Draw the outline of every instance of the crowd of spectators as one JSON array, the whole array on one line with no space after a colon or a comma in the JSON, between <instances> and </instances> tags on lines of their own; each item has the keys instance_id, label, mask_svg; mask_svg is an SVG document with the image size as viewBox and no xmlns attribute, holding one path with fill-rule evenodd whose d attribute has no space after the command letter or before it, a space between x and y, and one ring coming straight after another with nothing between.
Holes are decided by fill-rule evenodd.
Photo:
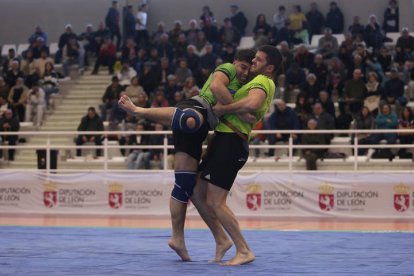
<instances>
[{"instance_id":1,"label":"crowd of spectators","mask_svg":"<svg viewBox=\"0 0 414 276\"><path fill-rule=\"evenodd\" d=\"M39 26L29 40L32 46L19 58L12 50L3 63L4 78L0 80L0 90L8 92L3 95L20 121L29 119L36 103L47 104L49 95L56 93L58 76L53 69L53 63L63 63L63 77L68 75L72 65L84 68L93 67L92 74L97 74L101 66L106 66L113 79L103 95L99 116L102 121L108 121L112 129L152 130L158 127L147 122L136 121L117 107L117 101L122 93L127 93L136 105L148 107L173 106L180 100L197 95L208 77L217 65L232 61L241 39L250 28L253 33L256 48L267 43L279 48L283 56L283 65L278 74L277 100L265 120L259 124L258 129L296 130L301 129L348 129L352 127L367 129L380 128L412 128L412 112L407 103L414 99L414 39L407 28L403 28L395 47L387 47L387 33L400 31L398 4L396 0L390 0L382 18L382 25L376 15L370 15L365 25L358 16L354 16L351 25L347 26L340 6L335 2L329 3L329 12L325 15L320 12L317 4L312 2L305 13L300 5L292 5L290 13L285 6L279 6L272 19L268 20L264 14L258 14L255 22L249 22L237 5L231 5L228 16L221 22L217 21L212 10L205 5L199 17L192 19L186 24L177 19L170 28L163 22L159 22L155 30L148 30L148 4L139 5L136 15L133 6L125 7L121 23L118 2L114 0L105 17L105 23L99 23L97 30L89 23L81 35L75 34L70 24L66 25L64 33L59 38L59 49L53 61L48 55L47 35ZM392 137L365 136L358 137L360 143L379 143L382 139L389 143L412 143L412 137L397 135ZM266 141L271 144L287 141L288 135L255 136L254 143ZM129 168L145 166L139 157L144 152L135 150L131 154ZM121 144L148 143L139 137L117 137ZM315 140L310 136L293 135L294 143L308 143ZM308 47L314 35L321 35L316 50ZM320 158L325 152L311 153L305 150L303 155ZM329 144L334 135L325 135L319 140ZM345 40L339 44L335 34L344 34ZM271 150L265 154L271 156L275 153ZM129 152L121 151L124 156ZM94 65L89 64L94 59ZM407 153L403 150L401 156Z\"/></svg>"}]
</instances>

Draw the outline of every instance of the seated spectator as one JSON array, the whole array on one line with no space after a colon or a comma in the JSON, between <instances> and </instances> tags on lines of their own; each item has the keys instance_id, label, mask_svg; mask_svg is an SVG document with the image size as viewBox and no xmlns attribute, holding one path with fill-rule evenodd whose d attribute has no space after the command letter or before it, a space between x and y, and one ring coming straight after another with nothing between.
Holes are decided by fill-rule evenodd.
<instances>
[{"instance_id":1,"label":"seated spectator","mask_svg":"<svg viewBox=\"0 0 414 276\"><path fill-rule=\"evenodd\" d=\"M168 76L175 73L173 72L175 71L168 58L164 57L160 59L160 65L157 69L158 79L160 80L160 84L165 85L168 83Z\"/></svg>"},{"instance_id":2,"label":"seated spectator","mask_svg":"<svg viewBox=\"0 0 414 276\"><path fill-rule=\"evenodd\" d=\"M119 81L121 86L126 87L130 85L131 83L132 78L136 77L137 74L135 70L131 67L130 68L130 63L128 60L124 60L122 63L122 68L120 72L117 75Z\"/></svg>"},{"instance_id":3,"label":"seated spectator","mask_svg":"<svg viewBox=\"0 0 414 276\"><path fill-rule=\"evenodd\" d=\"M308 102L306 97L304 93L302 92L298 94L296 99L294 111L296 112L296 116L297 115L300 122L300 126L306 125L305 124L305 122L304 122L309 114L312 113L312 105Z\"/></svg>"},{"instance_id":4,"label":"seated spectator","mask_svg":"<svg viewBox=\"0 0 414 276\"><path fill-rule=\"evenodd\" d=\"M25 117L25 111L28 98L29 94L29 90L27 86L24 85L24 81L23 78L19 77L16 82L16 85L13 86L9 92L8 101L12 107L13 113L14 115L18 117L19 121L24 121Z\"/></svg>"},{"instance_id":5,"label":"seated spectator","mask_svg":"<svg viewBox=\"0 0 414 276\"><path fill-rule=\"evenodd\" d=\"M109 121L109 125L108 130L111 131L115 131L122 130L121 126L123 125L127 117L127 115L126 111L121 108L118 104L118 101L115 101L111 109L111 113L108 120ZM120 92L118 100L119 100L121 96L126 94L126 92ZM116 135L115 134L115 139L112 140L120 140L119 139L117 135ZM114 137L111 135L107 138L110 139Z\"/></svg>"},{"instance_id":6,"label":"seated spectator","mask_svg":"<svg viewBox=\"0 0 414 276\"><path fill-rule=\"evenodd\" d=\"M24 79L24 73L20 70L19 65L19 61L17 60L13 60L11 63L9 70L6 71L4 78L8 86L11 87L15 86L18 78L20 78Z\"/></svg>"},{"instance_id":7,"label":"seated spectator","mask_svg":"<svg viewBox=\"0 0 414 276\"><path fill-rule=\"evenodd\" d=\"M170 46L175 45L177 42L179 35L184 33L184 31L182 27L182 23L181 20L175 20L174 24L170 32L166 33L160 35L160 42L164 39L166 38ZM165 38L165 34L167 35Z\"/></svg>"},{"instance_id":8,"label":"seated spectator","mask_svg":"<svg viewBox=\"0 0 414 276\"><path fill-rule=\"evenodd\" d=\"M158 85L159 83L158 74L157 76L154 66L149 61L145 62L143 68L140 72L138 76L139 76L139 82L150 98L151 97L152 97L154 91Z\"/></svg>"},{"instance_id":9,"label":"seated spectator","mask_svg":"<svg viewBox=\"0 0 414 276\"><path fill-rule=\"evenodd\" d=\"M123 91L123 87L121 86L117 77L113 75L112 80L112 82L106 89L104 94L102 98L102 103L99 107L101 112L101 117L103 121L105 121L109 118L107 118L107 114L108 110L110 110L115 102L119 99L119 94Z\"/></svg>"},{"instance_id":10,"label":"seated spectator","mask_svg":"<svg viewBox=\"0 0 414 276\"><path fill-rule=\"evenodd\" d=\"M104 127L101 118L97 115L94 107L89 107L87 115L82 118L77 130L80 131L104 131ZM95 135L82 135L82 134L77 137L76 142L77 146L83 145L84 143L91 142L98 146L102 146L102 135L97 134ZM98 148L96 150L96 156L102 156L102 149ZM77 147L76 154L77 156L81 156L81 149Z\"/></svg>"},{"instance_id":11,"label":"seated spectator","mask_svg":"<svg viewBox=\"0 0 414 276\"><path fill-rule=\"evenodd\" d=\"M296 114L294 110L286 105L286 103L282 100L277 100L275 110L270 116L264 123L266 129L271 130L296 130L300 129L299 119ZM290 135L286 134L274 133L276 134L270 134L266 136L269 142L269 145L273 145L279 142L288 143ZM274 149L269 149L268 156L274 156ZM292 134L293 140L295 144L297 141L297 134Z\"/></svg>"},{"instance_id":12,"label":"seated spectator","mask_svg":"<svg viewBox=\"0 0 414 276\"><path fill-rule=\"evenodd\" d=\"M323 88L323 87L318 81L317 83L317 78L315 74L311 73L307 76L306 80L307 80L302 90L305 97L307 101L311 104L315 103L316 101L319 97L320 92Z\"/></svg>"},{"instance_id":13,"label":"seated spectator","mask_svg":"<svg viewBox=\"0 0 414 276\"><path fill-rule=\"evenodd\" d=\"M2 117L8 109L11 109L11 106L7 100L7 98L0 94L0 117Z\"/></svg>"},{"instance_id":14,"label":"seated spectator","mask_svg":"<svg viewBox=\"0 0 414 276\"><path fill-rule=\"evenodd\" d=\"M139 80L137 76L133 76L131 80L131 85L127 87L125 91L127 96L131 99L131 100L136 106L138 103L138 96L141 94L147 95L143 88L139 83Z\"/></svg>"},{"instance_id":15,"label":"seated spectator","mask_svg":"<svg viewBox=\"0 0 414 276\"><path fill-rule=\"evenodd\" d=\"M314 61L314 54L307 50L306 46L304 44L300 44L297 49L295 56L295 62L298 63L301 68L305 69L309 69L313 63Z\"/></svg>"},{"instance_id":16,"label":"seated spectator","mask_svg":"<svg viewBox=\"0 0 414 276\"><path fill-rule=\"evenodd\" d=\"M305 129L307 125L307 122L311 119L313 119L317 121L317 129L326 130L330 130L335 129L335 121L334 117L325 111L324 110L322 104L318 102L314 104L312 109L312 113L308 115L304 121L305 125L304 126ZM323 134L321 135L326 137L324 138L326 142L326 143L330 143L331 139L333 138L333 134Z\"/></svg>"},{"instance_id":17,"label":"seated spectator","mask_svg":"<svg viewBox=\"0 0 414 276\"><path fill-rule=\"evenodd\" d=\"M293 93L299 93L303 88L306 82L306 76L305 72L302 68L301 69L297 63L293 63L291 67L288 70L286 74L286 81L288 92L291 96L290 95L291 98L297 96Z\"/></svg>"},{"instance_id":18,"label":"seated spectator","mask_svg":"<svg viewBox=\"0 0 414 276\"><path fill-rule=\"evenodd\" d=\"M193 77L188 77L185 81L181 91L184 95L186 99L191 98L194 89L200 89L196 84L195 78Z\"/></svg>"},{"instance_id":19,"label":"seated spectator","mask_svg":"<svg viewBox=\"0 0 414 276\"><path fill-rule=\"evenodd\" d=\"M3 116L0 116L0 133L3 132L18 132L20 127L19 120L18 116L14 116L13 112L10 108L4 112ZM16 145L18 140L18 136L16 135L3 135L1 138L2 141L7 141L9 146L14 146ZM14 161L15 157L15 149L8 149L8 158L10 161ZM0 154L2 155L2 150L0 150ZM1 159L3 157L1 156L0 156Z\"/></svg>"},{"instance_id":20,"label":"seated spectator","mask_svg":"<svg viewBox=\"0 0 414 276\"><path fill-rule=\"evenodd\" d=\"M332 117L336 117L335 107L334 104L331 99L328 92L325 90L321 90L318 95L318 96L315 100L315 102L317 102L321 103L323 108L328 114L332 115Z\"/></svg>"},{"instance_id":21,"label":"seated spectator","mask_svg":"<svg viewBox=\"0 0 414 276\"><path fill-rule=\"evenodd\" d=\"M42 125L44 112L46 108L46 100L45 93L41 87L40 88L39 83L34 83L31 90L29 90L29 94L28 99L26 106L25 117L25 121L28 122L34 121L34 124L36 128L40 127Z\"/></svg>"},{"instance_id":22,"label":"seated spectator","mask_svg":"<svg viewBox=\"0 0 414 276\"><path fill-rule=\"evenodd\" d=\"M92 74L97 74L101 65L107 66L108 68L109 74L113 74L114 73L114 69L113 68L116 58L116 48L115 44L111 41L110 37L105 37L103 43L101 44Z\"/></svg>"},{"instance_id":23,"label":"seated spectator","mask_svg":"<svg viewBox=\"0 0 414 276\"><path fill-rule=\"evenodd\" d=\"M65 31L59 38L58 47L59 49L55 56L55 63L57 64L61 63L63 53L63 49L69 42L69 40L74 39L76 40L77 39L77 35L73 32L72 26L71 24L67 24L65 27Z\"/></svg>"},{"instance_id":24,"label":"seated spectator","mask_svg":"<svg viewBox=\"0 0 414 276\"><path fill-rule=\"evenodd\" d=\"M175 74L177 78L177 85L181 86L184 85L186 79L189 77L193 76L193 72L189 69L187 60L185 59L181 59L179 62L179 66L176 70Z\"/></svg>"},{"instance_id":25,"label":"seated spectator","mask_svg":"<svg viewBox=\"0 0 414 276\"><path fill-rule=\"evenodd\" d=\"M368 81L366 85L366 92L364 102L364 106L366 106L369 110L375 117L377 115L380 101L380 98L382 94L381 88L381 84L378 81L377 73L371 72L369 73L368 74Z\"/></svg>"},{"instance_id":26,"label":"seated spectator","mask_svg":"<svg viewBox=\"0 0 414 276\"><path fill-rule=\"evenodd\" d=\"M262 13L261 13L257 15L256 19L256 23L253 29L254 39L254 40L258 40L260 36L263 36L268 39L270 38L272 33L271 26L267 23L266 16Z\"/></svg>"},{"instance_id":27,"label":"seated spectator","mask_svg":"<svg viewBox=\"0 0 414 276\"><path fill-rule=\"evenodd\" d=\"M43 74L41 79L40 80L41 88L44 90L45 94L47 107L48 107L53 104L53 100L50 96L57 94L59 91L59 76L57 72L55 70L52 62L49 62L45 64L44 74Z\"/></svg>"},{"instance_id":28,"label":"seated spectator","mask_svg":"<svg viewBox=\"0 0 414 276\"><path fill-rule=\"evenodd\" d=\"M362 73L360 69L355 69L353 75L353 79L349 80L345 85L344 98L339 103L341 108L348 108L349 112L350 112L354 115L358 113L361 109L363 105L364 99L366 92L366 87L365 83L362 78Z\"/></svg>"},{"instance_id":29,"label":"seated spectator","mask_svg":"<svg viewBox=\"0 0 414 276\"><path fill-rule=\"evenodd\" d=\"M42 50L43 51L47 51L49 54L49 48L46 44L43 38L39 37L31 44L26 52L29 50L32 51L33 57L35 59L36 59L40 58ZM23 57L25 54L25 52L23 52Z\"/></svg>"},{"instance_id":30,"label":"seated spectator","mask_svg":"<svg viewBox=\"0 0 414 276\"><path fill-rule=\"evenodd\" d=\"M282 56L283 66L280 67L279 73L282 74L287 74L287 71L291 66L294 62L294 56L292 52L289 47L289 45L286 41L282 41L278 46L280 52Z\"/></svg>"},{"instance_id":31,"label":"seated spectator","mask_svg":"<svg viewBox=\"0 0 414 276\"><path fill-rule=\"evenodd\" d=\"M221 45L226 44L233 45L231 46L237 47L239 44L241 39L241 35L238 29L234 27L232 23L230 18L226 17L224 20L224 24L223 25L219 31L219 41Z\"/></svg>"},{"instance_id":32,"label":"seated spectator","mask_svg":"<svg viewBox=\"0 0 414 276\"><path fill-rule=\"evenodd\" d=\"M140 149L133 149L129 154L127 160L127 167L129 170L146 169L150 169L150 157L151 153L149 149L144 149L138 148ZM146 135L138 134L136 135L131 135L129 138L128 145L150 145L150 135ZM149 128L145 122L141 122L136 125L135 131L145 131Z\"/></svg>"},{"instance_id":33,"label":"seated spectator","mask_svg":"<svg viewBox=\"0 0 414 276\"><path fill-rule=\"evenodd\" d=\"M195 54L199 56L203 55L205 52L205 47L209 42L206 37L204 32L202 31L201 31L197 33L196 43L194 44L195 48Z\"/></svg>"},{"instance_id":34,"label":"seated spectator","mask_svg":"<svg viewBox=\"0 0 414 276\"><path fill-rule=\"evenodd\" d=\"M20 71L22 71L24 76L26 76L26 80L28 78L36 72L36 67L35 60L33 56L33 53L30 49L26 51L25 56L21 61L20 64Z\"/></svg>"},{"instance_id":35,"label":"seated spectator","mask_svg":"<svg viewBox=\"0 0 414 276\"><path fill-rule=\"evenodd\" d=\"M403 28L401 32L401 36L398 38L395 49L395 56L394 60L401 65L402 65L407 61L412 59L414 48L414 37L410 35L408 28Z\"/></svg>"},{"instance_id":36,"label":"seated spectator","mask_svg":"<svg viewBox=\"0 0 414 276\"><path fill-rule=\"evenodd\" d=\"M336 117L334 113L335 118L335 128L339 130L349 130L354 119L352 115L350 113L343 109L340 109L339 112L338 117L337 115ZM348 137L348 134L342 133L338 135L342 137Z\"/></svg>"},{"instance_id":37,"label":"seated spectator","mask_svg":"<svg viewBox=\"0 0 414 276\"><path fill-rule=\"evenodd\" d=\"M381 103L387 103L391 105L395 105L395 109L396 113L400 113L402 107L406 105L407 104L407 100L404 96L405 83L399 77L398 69L396 68L392 68L391 70L390 79L387 81L385 83L382 96L381 97Z\"/></svg>"},{"instance_id":38,"label":"seated spectator","mask_svg":"<svg viewBox=\"0 0 414 276\"><path fill-rule=\"evenodd\" d=\"M185 99L185 97L184 93L180 91L176 91L174 94L174 98L173 99L170 103L170 106L176 106L177 104Z\"/></svg>"},{"instance_id":39,"label":"seated spectator","mask_svg":"<svg viewBox=\"0 0 414 276\"><path fill-rule=\"evenodd\" d=\"M155 98L153 100L151 104L151 108L160 107L168 107L169 105L168 101L167 100L164 95L164 92L162 88L158 88L155 94Z\"/></svg>"},{"instance_id":40,"label":"seated spectator","mask_svg":"<svg viewBox=\"0 0 414 276\"><path fill-rule=\"evenodd\" d=\"M344 87L344 83L342 80L340 75L338 74L336 74L329 78L328 86L327 84L327 90L333 102L339 102L337 101L341 98L343 98Z\"/></svg>"},{"instance_id":41,"label":"seated spectator","mask_svg":"<svg viewBox=\"0 0 414 276\"><path fill-rule=\"evenodd\" d=\"M386 130L391 129L397 129L398 125L398 119L396 114L395 113L391 111L391 107L388 103L384 103L381 108L381 112L377 115L376 120L375 118L376 129L382 129ZM371 136L371 143L374 144L379 144L381 140L385 140L387 144L395 144L397 140L397 134L395 133L376 133Z\"/></svg>"},{"instance_id":42,"label":"seated spectator","mask_svg":"<svg viewBox=\"0 0 414 276\"><path fill-rule=\"evenodd\" d=\"M208 42L213 45L215 45L219 42L219 38L218 29L216 25L216 21L212 18L211 17L207 17L204 21L204 23L201 30L198 34L199 35L202 33L205 38L206 38L206 42ZM195 45L200 51L200 48L196 45L200 42L198 41Z\"/></svg>"},{"instance_id":43,"label":"seated spectator","mask_svg":"<svg viewBox=\"0 0 414 276\"><path fill-rule=\"evenodd\" d=\"M358 114L356 115L355 120L355 129L360 130L369 130L374 129L375 123L375 119L373 115L370 111L369 108L364 106ZM358 144L362 145L366 144L370 144L371 140L371 134L367 133L358 133L356 137L358 141ZM358 150L358 155L362 155L366 154L368 149L360 148ZM354 141L354 136L353 139Z\"/></svg>"},{"instance_id":44,"label":"seated spectator","mask_svg":"<svg viewBox=\"0 0 414 276\"><path fill-rule=\"evenodd\" d=\"M8 71L11 67L12 62L15 60L17 61L17 64L19 64L19 60L17 56L16 58L16 52L14 48L9 48L8 53L9 54L5 57L2 57L3 63L2 62L3 73ZM14 86L14 83L13 84Z\"/></svg>"},{"instance_id":45,"label":"seated spectator","mask_svg":"<svg viewBox=\"0 0 414 276\"><path fill-rule=\"evenodd\" d=\"M79 42L83 45L84 51L84 64L89 67L89 57L94 56L96 56L99 49L99 45L96 39L96 35L93 29L93 25L88 23L85 27L85 32L81 33L78 38Z\"/></svg>"},{"instance_id":46,"label":"seated spectator","mask_svg":"<svg viewBox=\"0 0 414 276\"><path fill-rule=\"evenodd\" d=\"M299 5L293 5L292 10L292 12L289 16L289 31L290 29L293 44L300 44L302 43L306 45L309 45L309 34L307 28L307 24L306 17L302 11L301 6Z\"/></svg>"},{"instance_id":47,"label":"seated spectator","mask_svg":"<svg viewBox=\"0 0 414 276\"><path fill-rule=\"evenodd\" d=\"M183 33L179 35L177 42L174 46L174 50L173 48L174 53L174 57L175 59L179 59L185 57L187 50L188 45L186 35Z\"/></svg>"},{"instance_id":48,"label":"seated spectator","mask_svg":"<svg viewBox=\"0 0 414 276\"><path fill-rule=\"evenodd\" d=\"M379 49L379 53L377 56L377 60L380 65L383 72L389 72L393 61L391 60L393 59L387 47L381 47L380 51Z\"/></svg>"},{"instance_id":49,"label":"seated spectator","mask_svg":"<svg viewBox=\"0 0 414 276\"><path fill-rule=\"evenodd\" d=\"M316 77L316 79L319 83L322 86L326 86L327 80L328 69L326 65L323 60L323 56L320 54L316 54L312 63L309 68L309 73L313 73Z\"/></svg>"},{"instance_id":50,"label":"seated spectator","mask_svg":"<svg viewBox=\"0 0 414 276\"><path fill-rule=\"evenodd\" d=\"M321 158L325 155L326 149L320 148L314 148L310 149L302 149L302 154L306 162L306 170L317 170L317 159ZM301 145L326 145L327 141L325 140L326 136L323 134L306 133L301 136ZM307 123L307 129L312 131L318 129L318 121L314 119L310 119Z\"/></svg>"},{"instance_id":51,"label":"seated spectator","mask_svg":"<svg viewBox=\"0 0 414 276\"><path fill-rule=\"evenodd\" d=\"M189 29L185 30L185 34L187 42L190 45L195 45L197 36L197 34L200 30L198 26L198 23L196 19L190 19L189 24Z\"/></svg>"},{"instance_id":52,"label":"seated spectator","mask_svg":"<svg viewBox=\"0 0 414 276\"><path fill-rule=\"evenodd\" d=\"M336 55L338 52L339 47L338 43L337 38L332 35L332 29L328 28L325 28L324 32L324 36L319 39L318 46L318 53L322 55L324 60L325 59L329 59Z\"/></svg>"},{"instance_id":53,"label":"seated spectator","mask_svg":"<svg viewBox=\"0 0 414 276\"><path fill-rule=\"evenodd\" d=\"M164 94L166 98L170 103L174 101L174 96L177 91L181 91L182 89L182 87L177 85L177 79L175 75L173 74L169 74L167 77L167 83L163 86L164 88Z\"/></svg>"},{"instance_id":54,"label":"seated spectator","mask_svg":"<svg viewBox=\"0 0 414 276\"><path fill-rule=\"evenodd\" d=\"M6 99L7 99L9 94L10 88L1 75L0 77L0 96L2 96Z\"/></svg>"},{"instance_id":55,"label":"seated spectator","mask_svg":"<svg viewBox=\"0 0 414 276\"><path fill-rule=\"evenodd\" d=\"M80 46L77 41L76 38L70 38L68 42L63 48L62 53L62 64L65 77L69 76L69 67L75 65L79 65L80 67Z\"/></svg>"},{"instance_id":56,"label":"seated spectator","mask_svg":"<svg viewBox=\"0 0 414 276\"><path fill-rule=\"evenodd\" d=\"M166 58L170 61L168 62L172 62L174 57L174 45L169 42L169 38L168 34L165 33L160 36L160 40L158 44L157 45L157 49L160 58ZM175 45L178 40L178 34L177 38L172 38L172 42L173 40Z\"/></svg>"},{"instance_id":57,"label":"seated spectator","mask_svg":"<svg viewBox=\"0 0 414 276\"><path fill-rule=\"evenodd\" d=\"M404 107L402 110L400 117L398 120L398 129L402 129L413 130L414 126L414 117L412 109L409 107ZM409 145L413 144L414 140L414 134L412 133L399 133L398 135L399 143L402 145L408 144ZM412 154L407 154L407 148L401 148L398 153L399 157L402 158L406 158L408 155L410 159L411 157L412 159Z\"/></svg>"},{"instance_id":58,"label":"seated spectator","mask_svg":"<svg viewBox=\"0 0 414 276\"><path fill-rule=\"evenodd\" d=\"M47 50L42 50L39 58L35 60L35 66L39 71L40 69L40 75L43 76L45 71L45 67L47 63L51 63L53 67L54 60L49 56L49 54Z\"/></svg>"},{"instance_id":59,"label":"seated spectator","mask_svg":"<svg viewBox=\"0 0 414 276\"><path fill-rule=\"evenodd\" d=\"M37 39L38 38L42 38L46 46L48 42L48 34L42 30L42 28L38 25L36 25L35 28L35 32L30 36L28 40L29 44L30 44L34 43Z\"/></svg>"}]
</instances>

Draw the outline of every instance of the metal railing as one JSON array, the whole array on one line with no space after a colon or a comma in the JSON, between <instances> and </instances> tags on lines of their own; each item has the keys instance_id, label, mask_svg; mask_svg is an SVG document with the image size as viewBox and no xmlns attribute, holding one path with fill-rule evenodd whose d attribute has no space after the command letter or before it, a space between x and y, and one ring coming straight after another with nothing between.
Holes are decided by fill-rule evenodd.
<instances>
[{"instance_id":1,"label":"metal railing","mask_svg":"<svg viewBox=\"0 0 414 276\"><path fill-rule=\"evenodd\" d=\"M20 144L13 146L4 143L0 144L0 150L11 149L21 150L23 149L46 150L46 160L51 160L51 150L96 149L103 149L103 171L109 171L108 164L110 160L108 149L157 149L163 151L163 170L167 170L167 160L168 150L173 149L173 145L168 141L172 134L172 131L118 131L88 132L68 131L21 131L19 132L1 132L0 135L4 137L10 135L22 137L28 137L28 143ZM268 130L253 131L252 134L274 134L276 133L289 135L288 143L281 145L276 144L272 145L267 144L257 145L250 144L250 149L287 149L288 153L288 171L293 171L294 159L294 149L352 149L354 158L353 161L353 170L358 172L358 149L377 149L381 148L396 149L405 148L409 149L414 148L414 144L358 144L358 134L395 133L414 134L414 130L402 130L398 129L392 130L359 130L355 129L353 130ZM311 134L329 134L333 135L346 134L350 140L350 144L340 144L310 145L294 144L293 134ZM108 136L128 136L130 135L164 135L163 144L155 145L109 145ZM102 146L92 145L87 145L77 146L74 142L74 138L80 135L99 135L104 138ZM52 143L53 137L68 137L68 144L56 144ZM46 162L45 173L71 171L67 169L51 169L50 162ZM30 144L30 137L44 137L44 144ZM77 169L73 171L92 171L87 168L85 169ZM206 144L202 147L206 148Z\"/></svg>"}]
</instances>

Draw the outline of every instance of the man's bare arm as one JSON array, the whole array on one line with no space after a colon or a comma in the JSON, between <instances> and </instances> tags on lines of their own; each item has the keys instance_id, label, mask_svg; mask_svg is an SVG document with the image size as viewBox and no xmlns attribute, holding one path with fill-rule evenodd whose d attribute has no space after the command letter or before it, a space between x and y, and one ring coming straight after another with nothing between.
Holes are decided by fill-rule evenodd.
<instances>
[{"instance_id":1,"label":"man's bare arm","mask_svg":"<svg viewBox=\"0 0 414 276\"><path fill-rule=\"evenodd\" d=\"M251 113L256 111L262 104L266 98L266 92L261 89L256 88L249 91L249 95L239 101L230 104L224 105L218 104L212 108L216 114L220 116L231 113Z\"/></svg>"},{"instance_id":2,"label":"man's bare arm","mask_svg":"<svg viewBox=\"0 0 414 276\"><path fill-rule=\"evenodd\" d=\"M210 84L210 89L216 98L218 102L225 105L229 104L233 102L233 98L227 87L228 86L230 81L227 75L221 71L217 71L213 73L212 80Z\"/></svg>"}]
</instances>

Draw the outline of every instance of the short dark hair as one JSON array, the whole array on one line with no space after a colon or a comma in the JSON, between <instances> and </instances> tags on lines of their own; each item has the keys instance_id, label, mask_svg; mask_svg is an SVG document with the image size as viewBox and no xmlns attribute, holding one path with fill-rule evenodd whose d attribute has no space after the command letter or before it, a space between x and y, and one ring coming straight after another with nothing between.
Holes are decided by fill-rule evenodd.
<instances>
[{"instance_id":1,"label":"short dark hair","mask_svg":"<svg viewBox=\"0 0 414 276\"><path fill-rule=\"evenodd\" d=\"M258 48L258 51L264 52L267 56L266 59L267 65L273 65L274 67L274 73L276 73L279 69L281 65L282 61L282 56L279 50L274 46L269 45L265 45Z\"/></svg>"},{"instance_id":2,"label":"short dark hair","mask_svg":"<svg viewBox=\"0 0 414 276\"><path fill-rule=\"evenodd\" d=\"M235 55L234 60L240 61L244 61L250 63L248 64L252 64L252 61L255 56L255 51L254 51L250 49L241 49L243 50L238 50Z\"/></svg>"},{"instance_id":3,"label":"short dark hair","mask_svg":"<svg viewBox=\"0 0 414 276\"><path fill-rule=\"evenodd\" d=\"M96 110L94 106L93 108L92 106L88 108L88 112L91 111L95 112L96 114Z\"/></svg>"}]
</instances>

